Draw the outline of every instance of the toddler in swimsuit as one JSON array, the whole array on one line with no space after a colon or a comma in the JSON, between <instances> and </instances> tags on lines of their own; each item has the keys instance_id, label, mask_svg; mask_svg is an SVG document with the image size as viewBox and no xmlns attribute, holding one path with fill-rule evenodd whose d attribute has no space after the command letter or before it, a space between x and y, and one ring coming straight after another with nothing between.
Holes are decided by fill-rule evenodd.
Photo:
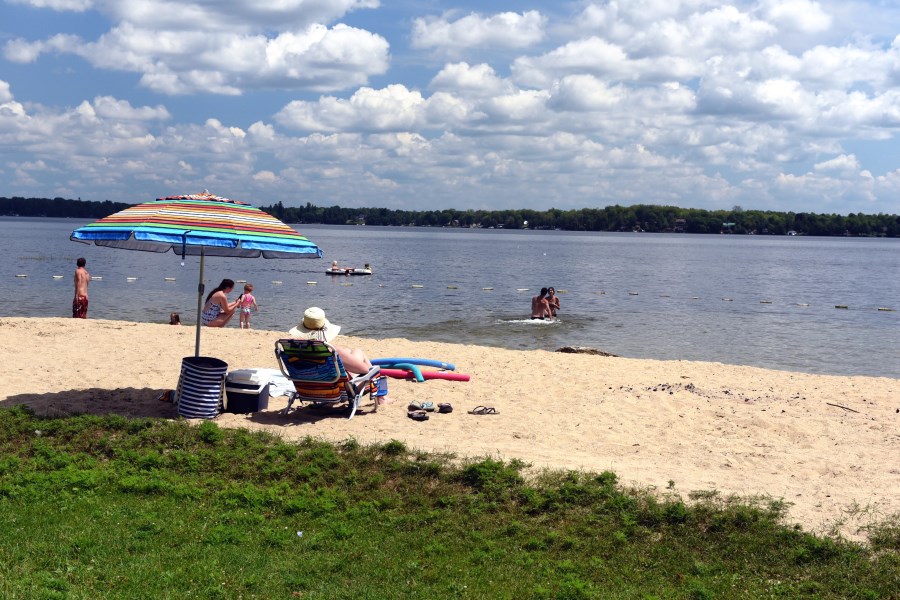
<instances>
[{"instance_id":1,"label":"toddler in swimsuit","mask_svg":"<svg viewBox=\"0 0 900 600\"><path fill-rule=\"evenodd\" d=\"M240 299L240 315L239 319L241 328L250 328L250 319L251 309L258 311L258 305L255 298L252 293L253 289L253 285L248 283L244 287L244 292Z\"/></svg>"}]
</instances>

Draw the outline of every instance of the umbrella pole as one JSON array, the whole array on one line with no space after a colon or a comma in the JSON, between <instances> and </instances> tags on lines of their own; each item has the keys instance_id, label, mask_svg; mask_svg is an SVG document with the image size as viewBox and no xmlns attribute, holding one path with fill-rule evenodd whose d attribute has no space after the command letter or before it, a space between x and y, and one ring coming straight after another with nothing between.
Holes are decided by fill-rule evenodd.
<instances>
[{"instance_id":1,"label":"umbrella pole","mask_svg":"<svg viewBox=\"0 0 900 600\"><path fill-rule=\"evenodd\" d=\"M204 247L201 245L199 278L198 290L197 311L195 345L195 357L199 357L201 326L201 316L203 300L204 286L203 280L204 274Z\"/></svg>"}]
</instances>

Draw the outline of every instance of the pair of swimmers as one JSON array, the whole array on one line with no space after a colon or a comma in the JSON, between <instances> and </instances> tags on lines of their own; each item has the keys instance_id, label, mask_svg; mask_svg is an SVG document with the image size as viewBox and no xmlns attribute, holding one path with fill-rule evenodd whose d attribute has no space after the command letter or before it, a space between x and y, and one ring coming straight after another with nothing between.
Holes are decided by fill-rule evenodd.
<instances>
[{"instance_id":1,"label":"pair of swimmers","mask_svg":"<svg viewBox=\"0 0 900 600\"><path fill-rule=\"evenodd\" d=\"M560 307L559 299L553 287L541 289L540 293L532 298L531 315L531 320L545 319L554 320Z\"/></svg>"}]
</instances>

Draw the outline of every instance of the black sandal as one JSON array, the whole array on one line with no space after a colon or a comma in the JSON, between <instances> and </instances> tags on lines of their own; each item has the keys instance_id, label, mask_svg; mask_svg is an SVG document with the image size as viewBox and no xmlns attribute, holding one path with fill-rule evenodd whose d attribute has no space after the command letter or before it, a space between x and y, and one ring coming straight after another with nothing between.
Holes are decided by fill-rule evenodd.
<instances>
[{"instance_id":1,"label":"black sandal","mask_svg":"<svg viewBox=\"0 0 900 600\"><path fill-rule=\"evenodd\" d=\"M414 420L420 421L429 420L429 415L423 410L409 410L408 413L408 417Z\"/></svg>"}]
</instances>

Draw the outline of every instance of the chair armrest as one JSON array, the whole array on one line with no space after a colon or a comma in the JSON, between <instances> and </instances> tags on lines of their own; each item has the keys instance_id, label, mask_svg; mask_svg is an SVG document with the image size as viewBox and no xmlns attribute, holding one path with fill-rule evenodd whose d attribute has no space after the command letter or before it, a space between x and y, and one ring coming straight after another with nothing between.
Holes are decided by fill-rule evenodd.
<instances>
[{"instance_id":1,"label":"chair armrest","mask_svg":"<svg viewBox=\"0 0 900 600\"><path fill-rule=\"evenodd\" d=\"M352 385L356 386L361 383L369 381L374 377L380 374L381 366L373 366L371 370L367 373L353 378L350 382Z\"/></svg>"}]
</instances>

